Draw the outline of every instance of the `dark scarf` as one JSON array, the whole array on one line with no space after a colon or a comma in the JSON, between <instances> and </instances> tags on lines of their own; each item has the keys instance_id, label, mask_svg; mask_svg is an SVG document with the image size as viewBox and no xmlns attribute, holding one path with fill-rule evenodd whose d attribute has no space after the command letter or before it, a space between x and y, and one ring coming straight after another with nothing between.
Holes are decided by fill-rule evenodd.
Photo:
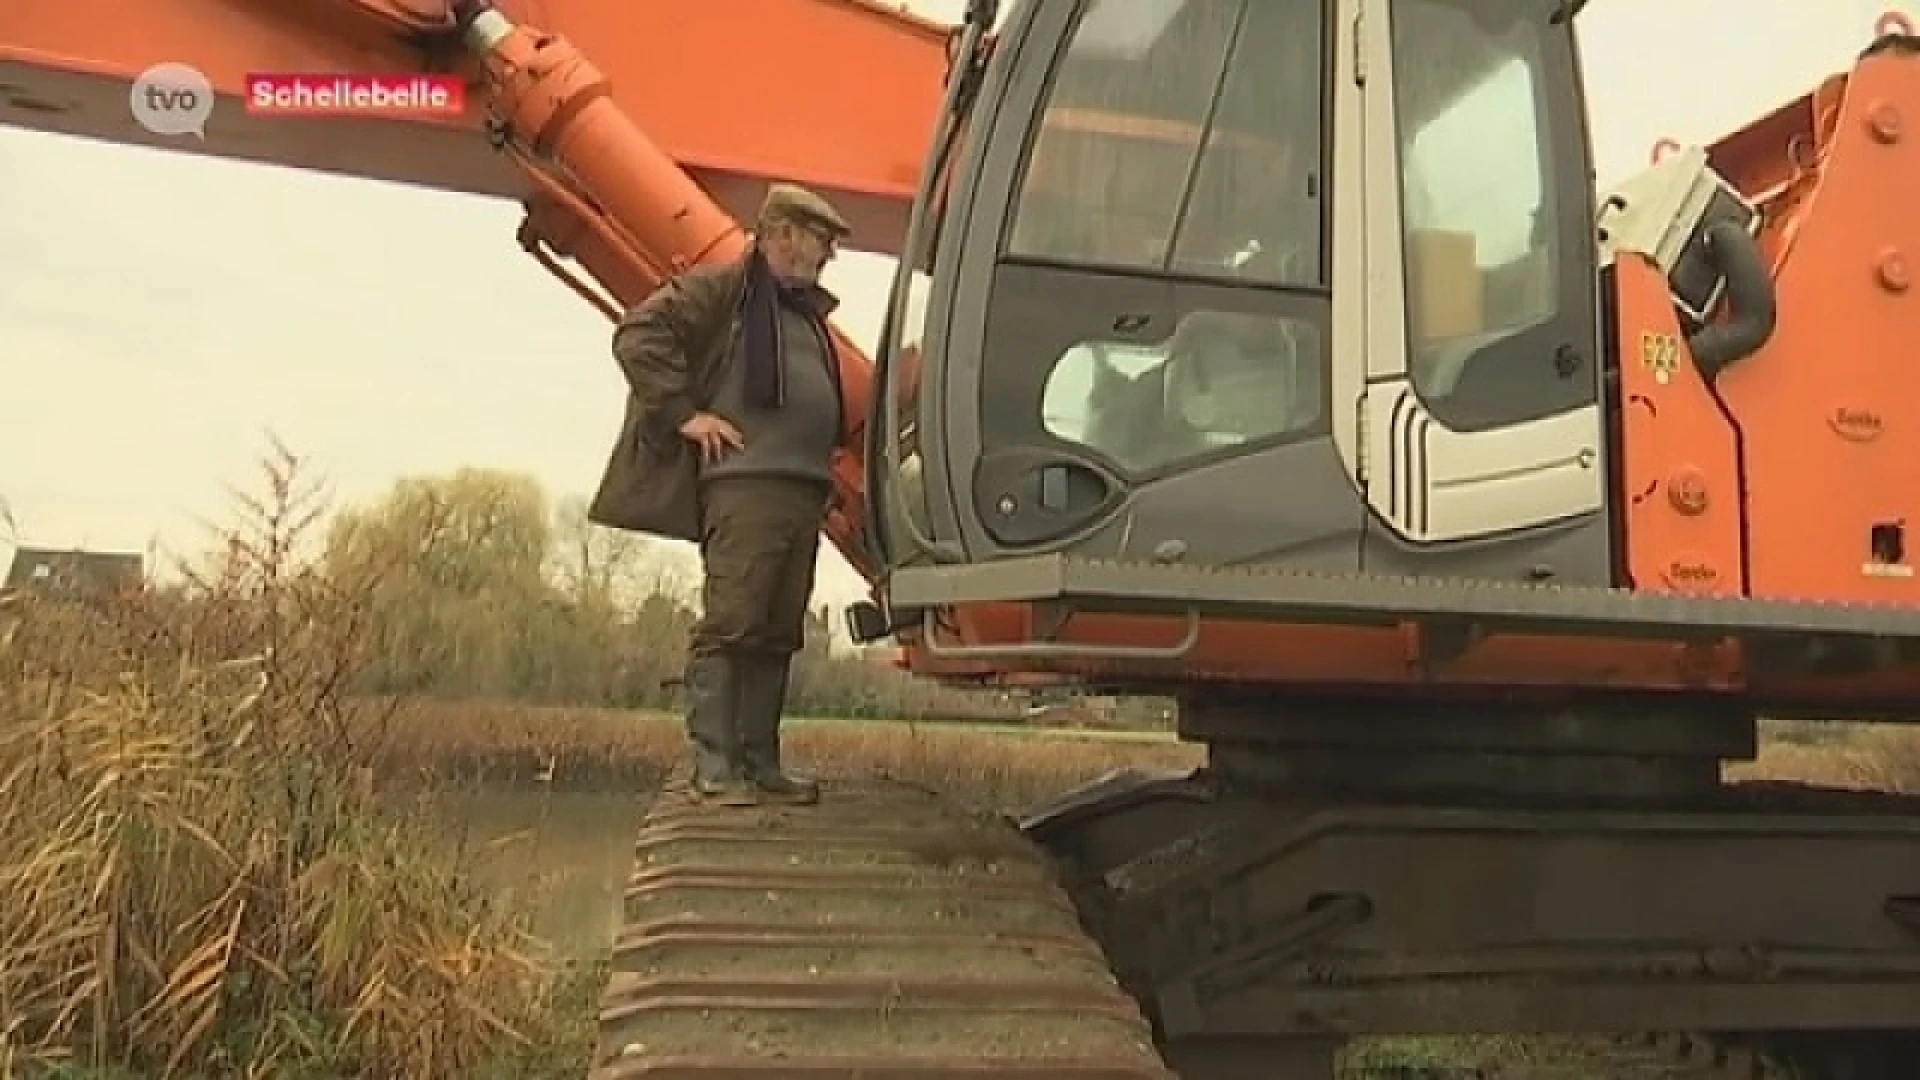
<instances>
[{"instance_id":1,"label":"dark scarf","mask_svg":"<svg viewBox=\"0 0 1920 1080\"><path fill-rule=\"evenodd\" d=\"M784 404L783 351L779 307L783 305L805 315L824 345L827 340L812 291L806 286L788 287L776 279L761 252L755 248L749 258L741 310L742 326L742 361L745 366L745 399L750 406L761 409L778 408Z\"/></svg>"}]
</instances>

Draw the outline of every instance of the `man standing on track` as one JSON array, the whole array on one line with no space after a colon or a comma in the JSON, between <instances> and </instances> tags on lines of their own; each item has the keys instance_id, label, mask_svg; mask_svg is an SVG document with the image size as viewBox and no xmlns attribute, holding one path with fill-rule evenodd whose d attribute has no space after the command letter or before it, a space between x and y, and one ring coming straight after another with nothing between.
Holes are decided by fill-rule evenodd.
<instances>
[{"instance_id":1,"label":"man standing on track","mask_svg":"<svg viewBox=\"0 0 1920 1080\"><path fill-rule=\"evenodd\" d=\"M623 428L589 516L601 525L698 541L703 563L703 613L692 635L686 677L694 791L727 807L818 801L818 784L783 772L779 729L792 658L802 648L819 540L831 494L829 462L843 429L838 363L825 320L838 301L818 283L819 275L851 228L823 197L795 185L775 184L767 191L748 255L732 265L698 267L677 276L628 313L615 332L612 348L632 391Z\"/></svg>"}]
</instances>

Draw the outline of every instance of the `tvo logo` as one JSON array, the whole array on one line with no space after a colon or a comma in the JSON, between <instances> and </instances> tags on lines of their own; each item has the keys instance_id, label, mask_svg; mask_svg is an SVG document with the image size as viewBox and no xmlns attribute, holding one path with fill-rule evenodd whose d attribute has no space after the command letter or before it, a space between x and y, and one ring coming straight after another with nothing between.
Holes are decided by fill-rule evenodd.
<instances>
[{"instance_id":1,"label":"tvo logo","mask_svg":"<svg viewBox=\"0 0 1920 1080\"><path fill-rule=\"evenodd\" d=\"M129 94L129 105L134 118L146 131L167 136L192 135L204 139L206 124L214 107L215 93L210 80L196 68L178 62L166 62L146 69L132 83Z\"/></svg>"}]
</instances>

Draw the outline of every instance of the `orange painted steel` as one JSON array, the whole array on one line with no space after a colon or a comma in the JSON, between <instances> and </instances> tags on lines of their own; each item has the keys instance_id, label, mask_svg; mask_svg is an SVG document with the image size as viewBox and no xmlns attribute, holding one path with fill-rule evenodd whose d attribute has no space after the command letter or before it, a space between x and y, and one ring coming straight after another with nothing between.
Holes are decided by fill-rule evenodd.
<instances>
[{"instance_id":1,"label":"orange painted steel","mask_svg":"<svg viewBox=\"0 0 1920 1080\"><path fill-rule=\"evenodd\" d=\"M1778 298L1778 328L1760 351L1735 364L1718 379L1717 391L1740 434L1746 505L1749 592L1756 597L1863 603L1920 604L1920 578L1869 567L1874 527L1901 527L1911 550L1920 521L1920 364L1920 215L1913 212L1913 193L1920 184L1920 59L1892 51L1864 57L1851 70L1717 148L1716 157L1733 182L1764 202L1763 249L1772 262Z\"/></svg>"},{"instance_id":2,"label":"orange painted steel","mask_svg":"<svg viewBox=\"0 0 1920 1080\"><path fill-rule=\"evenodd\" d=\"M1425 659L1420 631L1411 624L1388 628L1303 626L1215 618L1202 624L1194 647L1180 660L1023 659L1003 666L980 660L952 660L924 648L915 632L909 653L913 670L959 679L970 678L998 685L1005 667L1101 681L1159 682L1170 692L1181 685L1270 683L1394 691L1441 687L1459 692L1485 686L1545 691L1654 689L1663 690L1735 690L1750 684L1736 648L1570 638L1493 637L1446 662ZM1027 605L983 605L955 611L944 645L1004 646L1040 639L1054 624ZM1072 644L1169 645L1185 636L1184 618L1087 613L1072 618L1049 639ZM1920 689L1920 678L1904 685Z\"/></svg>"},{"instance_id":3,"label":"orange painted steel","mask_svg":"<svg viewBox=\"0 0 1920 1080\"><path fill-rule=\"evenodd\" d=\"M854 248L892 254L902 240L907 210L940 104L949 33L937 24L865 0L697 0L639 5L623 0L505 0L497 8L513 21L563 37L609 77L611 97L629 119L735 217L749 218L769 178L798 181L835 197L857 228ZM238 99L245 75L263 71L392 73L428 70L460 60L457 48L433 51L405 39L421 30L452 25L444 0L16 0L0 6L0 102L12 100L4 122L27 127L515 198L527 193L523 179L478 137L479 109L463 121L257 119L241 112ZM165 60L191 64L225 96L203 146L149 136L132 123L126 85L143 69Z\"/></svg>"},{"instance_id":4,"label":"orange painted steel","mask_svg":"<svg viewBox=\"0 0 1920 1080\"><path fill-rule=\"evenodd\" d=\"M1638 591L1729 597L1743 594L1741 475L1736 436L1696 364L1675 316L1667 277L1646 258L1628 255L1616 261L1616 289L1620 346L1619 393L1622 428L1618 485L1629 582Z\"/></svg>"}]
</instances>

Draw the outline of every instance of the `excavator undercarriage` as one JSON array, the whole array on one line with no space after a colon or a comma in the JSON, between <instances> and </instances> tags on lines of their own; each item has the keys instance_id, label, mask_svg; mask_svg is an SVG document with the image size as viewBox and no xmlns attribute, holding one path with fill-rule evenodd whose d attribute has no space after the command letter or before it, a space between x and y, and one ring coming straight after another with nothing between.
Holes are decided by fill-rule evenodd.
<instances>
[{"instance_id":1,"label":"excavator undercarriage","mask_svg":"<svg viewBox=\"0 0 1920 1080\"><path fill-rule=\"evenodd\" d=\"M600 1077L1019 1077L1098 1080L1175 1075L1191 1080L1331 1080L1344 1043L1376 1035L1594 1032L1624 1060L1662 1062L1668 1077L1827 1080L1904 1077L1920 1026L1920 801L1890 793L1720 781L1721 763L1753 756L1754 719L1702 702L1642 700L1597 707L1412 707L1400 702L1278 701L1217 696L1183 703L1181 735L1208 743L1208 764L1190 776L1112 775L1012 823L895 784L840 785L819 808L722 811L669 790L647 815L602 1018Z\"/></svg>"}]
</instances>

